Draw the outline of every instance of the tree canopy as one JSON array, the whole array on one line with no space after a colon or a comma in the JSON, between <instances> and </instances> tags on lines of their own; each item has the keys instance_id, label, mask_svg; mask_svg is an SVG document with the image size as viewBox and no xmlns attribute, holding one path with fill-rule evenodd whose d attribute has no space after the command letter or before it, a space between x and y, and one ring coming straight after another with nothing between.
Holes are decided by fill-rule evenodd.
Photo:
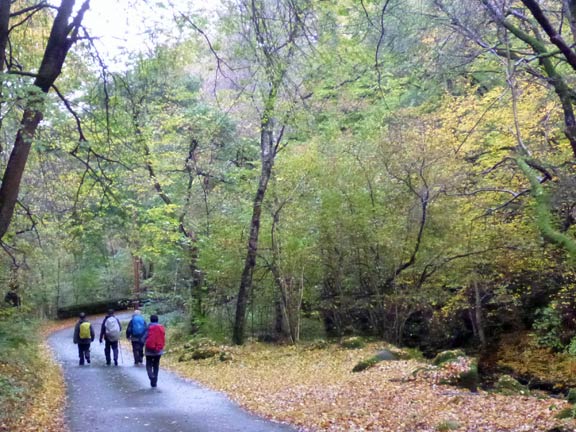
<instances>
[{"instance_id":1,"label":"tree canopy","mask_svg":"<svg viewBox=\"0 0 576 432\"><path fill-rule=\"evenodd\" d=\"M144 17L157 11L159 19L149 20L139 46L127 46L115 65L101 54L98 41L82 23L92 12L88 3L17 0L0 6L0 170L0 239L3 251L0 285L40 315L54 316L60 307L129 298L146 303L187 323L191 332L205 332L241 343L249 336L291 341L327 335L366 334L432 352L445 346L483 347L508 332L539 327L543 336L553 327L555 350L569 347L576 333L575 310L564 301L573 294L576 210L574 169L576 141L574 74L576 70L576 8L572 1L450 0L330 0L229 0L205 10L186 2L161 1L137 3Z\"/></svg>"}]
</instances>

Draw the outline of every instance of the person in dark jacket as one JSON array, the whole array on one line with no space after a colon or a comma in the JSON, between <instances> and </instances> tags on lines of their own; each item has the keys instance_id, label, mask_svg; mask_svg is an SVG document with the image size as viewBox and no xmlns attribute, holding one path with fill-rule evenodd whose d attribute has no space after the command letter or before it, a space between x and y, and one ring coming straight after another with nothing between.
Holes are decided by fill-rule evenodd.
<instances>
[{"instance_id":1,"label":"person in dark jacket","mask_svg":"<svg viewBox=\"0 0 576 432\"><path fill-rule=\"evenodd\" d=\"M144 356L144 338L147 328L147 324L144 318L141 314L140 310L135 310L131 320L129 321L126 332L126 336L131 342L135 365L142 364Z\"/></svg>"},{"instance_id":2,"label":"person in dark jacket","mask_svg":"<svg viewBox=\"0 0 576 432\"><path fill-rule=\"evenodd\" d=\"M118 318L114 316L114 310L109 308L108 313L101 326L99 340L101 344L104 338L105 342L105 349L104 349L106 361L106 365L111 365L111 348L113 352L114 365L118 367L118 342L120 338L121 330L122 326Z\"/></svg>"},{"instance_id":3,"label":"person in dark jacket","mask_svg":"<svg viewBox=\"0 0 576 432\"><path fill-rule=\"evenodd\" d=\"M79 315L79 319L74 328L73 342L78 345L79 363L80 366L84 365L85 360L90 365L90 346L92 341L94 341L95 335L92 325L86 318L85 312L81 312Z\"/></svg>"},{"instance_id":4,"label":"person in dark jacket","mask_svg":"<svg viewBox=\"0 0 576 432\"><path fill-rule=\"evenodd\" d=\"M158 323L158 315L151 315L150 319L150 323L144 337L145 345L146 367L148 376L152 387L156 387L157 385L160 359L164 352L165 332L165 328Z\"/></svg>"}]
</instances>

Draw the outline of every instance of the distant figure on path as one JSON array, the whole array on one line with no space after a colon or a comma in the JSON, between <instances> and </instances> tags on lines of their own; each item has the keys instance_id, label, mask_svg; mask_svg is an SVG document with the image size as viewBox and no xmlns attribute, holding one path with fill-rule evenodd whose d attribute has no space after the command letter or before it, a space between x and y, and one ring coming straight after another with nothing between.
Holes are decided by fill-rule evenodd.
<instances>
[{"instance_id":1,"label":"distant figure on path","mask_svg":"<svg viewBox=\"0 0 576 432\"><path fill-rule=\"evenodd\" d=\"M104 351L107 365L111 365L111 358L110 351L112 348L114 360L114 365L118 366L118 342L120 338L121 330L121 324L117 317L114 316L114 310L109 308L108 314L102 323L99 339L100 343L105 339L105 347Z\"/></svg>"},{"instance_id":2,"label":"distant figure on path","mask_svg":"<svg viewBox=\"0 0 576 432\"><path fill-rule=\"evenodd\" d=\"M131 320L129 321L126 332L126 336L131 342L135 365L142 364L144 356L144 338L147 328L147 324L144 318L141 314L140 310L135 310Z\"/></svg>"},{"instance_id":3,"label":"distant figure on path","mask_svg":"<svg viewBox=\"0 0 576 432\"><path fill-rule=\"evenodd\" d=\"M81 312L79 315L79 319L74 328L73 342L78 345L79 363L80 366L84 365L85 360L90 365L90 346L95 337L95 334L91 324L86 318L85 312Z\"/></svg>"},{"instance_id":4,"label":"distant figure on path","mask_svg":"<svg viewBox=\"0 0 576 432\"><path fill-rule=\"evenodd\" d=\"M146 367L149 379L150 379L151 387L156 387L157 385L160 359L164 351L163 351L165 344L165 328L158 323L158 315L151 315L150 320L150 325L149 325L144 338L145 342Z\"/></svg>"}]
</instances>

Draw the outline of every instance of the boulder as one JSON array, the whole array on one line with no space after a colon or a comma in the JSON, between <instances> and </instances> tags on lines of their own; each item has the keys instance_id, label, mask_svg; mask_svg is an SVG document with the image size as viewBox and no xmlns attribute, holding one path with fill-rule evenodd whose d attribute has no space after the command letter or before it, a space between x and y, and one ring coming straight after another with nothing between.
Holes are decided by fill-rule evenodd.
<instances>
[{"instance_id":1,"label":"boulder","mask_svg":"<svg viewBox=\"0 0 576 432\"><path fill-rule=\"evenodd\" d=\"M373 356L356 364L352 370L352 372L360 372L367 369L372 367L378 363L382 361L389 361L398 360L398 356L391 351L387 349L383 349Z\"/></svg>"},{"instance_id":2,"label":"boulder","mask_svg":"<svg viewBox=\"0 0 576 432\"><path fill-rule=\"evenodd\" d=\"M439 366L443 364L448 362L452 362L457 359L461 357L466 357L465 351L459 350L446 350L448 351L443 351L437 354L435 358L431 361L434 365Z\"/></svg>"},{"instance_id":3,"label":"boulder","mask_svg":"<svg viewBox=\"0 0 576 432\"><path fill-rule=\"evenodd\" d=\"M509 395L525 395L529 393L528 388L509 375L501 375L494 386L494 390L498 393Z\"/></svg>"}]
</instances>

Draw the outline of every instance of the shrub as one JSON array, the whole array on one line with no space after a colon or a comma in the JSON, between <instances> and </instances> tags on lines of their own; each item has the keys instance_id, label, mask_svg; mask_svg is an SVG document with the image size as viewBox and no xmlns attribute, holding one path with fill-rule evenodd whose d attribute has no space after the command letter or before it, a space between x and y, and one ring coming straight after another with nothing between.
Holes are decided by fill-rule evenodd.
<instances>
[{"instance_id":1,"label":"shrub","mask_svg":"<svg viewBox=\"0 0 576 432\"><path fill-rule=\"evenodd\" d=\"M537 341L540 346L547 347L557 351L563 350L564 345L561 340L560 335L561 318L559 313L555 307L550 306L537 311L537 318L533 324L533 329L535 330L537 337Z\"/></svg>"}]
</instances>

